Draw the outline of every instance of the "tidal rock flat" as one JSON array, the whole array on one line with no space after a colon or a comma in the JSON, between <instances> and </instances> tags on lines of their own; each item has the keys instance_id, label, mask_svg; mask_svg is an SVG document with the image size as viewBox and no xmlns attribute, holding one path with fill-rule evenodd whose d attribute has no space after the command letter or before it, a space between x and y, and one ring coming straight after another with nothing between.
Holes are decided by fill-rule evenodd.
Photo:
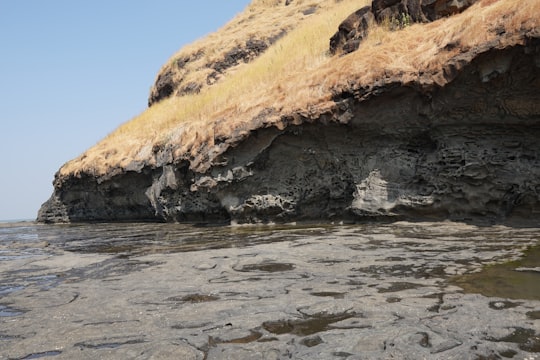
<instances>
[{"instance_id":1,"label":"tidal rock flat","mask_svg":"<svg viewBox=\"0 0 540 360\"><path fill-rule=\"evenodd\" d=\"M0 359L50 358L55 359L170 359L497 359L501 358L532 359L540 357L540 279L539 264L520 260L525 252L539 246L539 228L479 227L457 223L401 223L392 224L337 226L316 225L206 228L175 224L26 225L1 226L0 234ZM504 280L484 283L499 290L497 296L485 296L481 286L483 265L505 263L510 272L533 276L520 285L532 291L523 296ZM476 276L465 293L468 273Z\"/></svg>"}]
</instances>

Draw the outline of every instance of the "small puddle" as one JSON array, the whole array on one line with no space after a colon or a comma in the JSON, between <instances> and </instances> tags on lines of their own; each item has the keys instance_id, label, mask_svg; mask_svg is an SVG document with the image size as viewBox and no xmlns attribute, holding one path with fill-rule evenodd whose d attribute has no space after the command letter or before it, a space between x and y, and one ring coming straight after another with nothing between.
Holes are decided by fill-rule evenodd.
<instances>
[{"instance_id":1,"label":"small puddle","mask_svg":"<svg viewBox=\"0 0 540 360\"><path fill-rule=\"evenodd\" d=\"M216 301L220 299L219 297L214 295L196 294L188 294L190 295L181 296L177 296L168 298L167 301L181 302L198 303Z\"/></svg>"},{"instance_id":2,"label":"small puddle","mask_svg":"<svg viewBox=\"0 0 540 360\"><path fill-rule=\"evenodd\" d=\"M377 288L378 292L381 293L397 292L411 289L415 289L424 286L424 285L414 283L406 282L393 282L387 287L381 288Z\"/></svg>"},{"instance_id":3,"label":"small puddle","mask_svg":"<svg viewBox=\"0 0 540 360\"><path fill-rule=\"evenodd\" d=\"M246 344L257 341L258 340L263 336L261 332L251 330L249 335L242 337L232 339L228 340L223 340L219 338L216 338L210 337L209 342L211 345L224 344Z\"/></svg>"},{"instance_id":4,"label":"small puddle","mask_svg":"<svg viewBox=\"0 0 540 360\"><path fill-rule=\"evenodd\" d=\"M505 342L516 343L520 349L529 352L540 353L540 336L536 334L533 329L519 328L515 328L515 330L510 334L502 338L488 338L487 340L495 342Z\"/></svg>"},{"instance_id":5,"label":"small puddle","mask_svg":"<svg viewBox=\"0 0 540 360\"><path fill-rule=\"evenodd\" d=\"M31 354L26 356L22 358L19 359L21 360L36 359L40 358L56 356L60 355L63 352L59 351L46 351L48 352L43 352Z\"/></svg>"},{"instance_id":6,"label":"small puddle","mask_svg":"<svg viewBox=\"0 0 540 360\"><path fill-rule=\"evenodd\" d=\"M540 311L531 311L526 313L527 317L531 319L536 320L540 319Z\"/></svg>"},{"instance_id":7,"label":"small puddle","mask_svg":"<svg viewBox=\"0 0 540 360\"><path fill-rule=\"evenodd\" d=\"M320 297L331 297L335 299L342 299L345 297L346 293L338 292L313 292L309 295Z\"/></svg>"},{"instance_id":8,"label":"small puddle","mask_svg":"<svg viewBox=\"0 0 540 360\"><path fill-rule=\"evenodd\" d=\"M481 272L454 277L450 282L462 288L468 293L478 293L490 297L497 297L515 299L540 300L540 271L535 270L540 268L540 244L526 250L523 257L515 261L487 266Z\"/></svg>"},{"instance_id":9,"label":"small puddle","mask_svg":"<svg viewBox=\"0 0 540 360\"><path fill-rule=\"evenodd\" d=\"M24 314L24 312L14 309L4 305L0 305L0 317L12 317L19 316Z\"/></svg>"},{"instance_id":10,"label":"small puddle","mask_svg":"<svg viewBox=\"0 0 540 360\"><path fill-rule=\"evenodd\" d=\"M0 296L4 296L17 291L23 290L25 287L21 285L17 285L13 286L9 285L11 286L0 286Z\"/></svg>"},{"instance_id":11,"label":"small puddle","mask_svg":"<svg viewBox=\"0 0 540 360\"><path fill-rule=\"evenodd\" d=\"M294 265L289 263L275 263L267 262L269 263L249 264L245 265L236 271L247 272L255 271L268 272L281 272L294 270Z\"/></svg>"},{"instance_id":12,"label":"small puddle","mask_svg":"<svg viewBox=\"0 0 540 360\"><path fill-rule=\"evenodd\" d=\"M357 316L353 313L342 313L340 314L327 314L299 319L290 319L274 321L268 321L263 323L262 326L265 330L273 334L279 335L282 334L291 334L301 336L306 336L329 330L331 329L331 324Z\"/></svg>"},{"instance_id":13,"label":"small puddle","mask_svg":"<svg viewBox=\"0 0 540 360\"><path fill-rule=\"evenodd\" d=\"M20 335L11 335L3 333L0 333L0 342L6 341L6 342L18 340L19 341L23 339L24 338Z\"/></svg>"},{"instance_id":14,"label":"small puddle","mask_svg":"<svg viewBox=\"0 0 540 360\"><path fill-rule=\"evenodd\" d=\"M74 346L82 348L95 349L113 349L121 347L121 346L130 345L140 344L144 342L143 340L137 339L133 339L135 340L130 340L122 342L113 342L97 343L95 344L82 342L84 343L76 343Z\"/></svg>"}]
</instances>

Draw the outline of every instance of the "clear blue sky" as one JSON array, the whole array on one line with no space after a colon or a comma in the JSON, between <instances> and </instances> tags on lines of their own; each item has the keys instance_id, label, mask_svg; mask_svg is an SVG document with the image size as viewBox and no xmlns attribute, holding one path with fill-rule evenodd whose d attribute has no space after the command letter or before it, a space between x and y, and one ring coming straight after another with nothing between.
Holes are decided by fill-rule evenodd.
<instances>
[{"instance_id":1,"label":"clear blue sky","mask_svg":"<svg viewBox=\"0 0 540 360\"><path fill-rule=\"evenodd\" d=\"M52 178L62 164L79 155L124 122L146 109L149 90L160 67L181 47L218 29L246 7L250 0L97 0L87 1L65 0L0 0L0 153L2 158L0 177L0 220L34 219L40 206L52 194Z\"/></svg>"}]
</instances>

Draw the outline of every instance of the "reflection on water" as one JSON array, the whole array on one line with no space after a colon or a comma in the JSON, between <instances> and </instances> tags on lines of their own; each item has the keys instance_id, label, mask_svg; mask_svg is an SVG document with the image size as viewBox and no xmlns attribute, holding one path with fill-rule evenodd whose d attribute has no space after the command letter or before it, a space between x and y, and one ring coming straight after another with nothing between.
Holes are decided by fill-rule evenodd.
<instances>
[{"instance_id":1,"label":"reflection on water","mask_svg":"<svg viewBox=\"0 0 540 360\"><path fill-rule=\"evenodd\" d=\"M275 321L269 321L262 324L262 327L269 332L277 335L289 333L304 336L311 335L331 329L331 324L358 316L353 313L341 313L339 314L318 314L300 319L291 319Z\"/></svg>"},{"instance_id":2,"label":"reflection on water","mask_svg":"<svg viewBox=\"0 0 540 360\"><path fill-rule=\"evenodd\" d=\"M198 227L184 224L124 223L118 224L102 224L88 225L84 224L62 225L41 225L36 227L40 241L55 242L61 242L65 250L81 253L119 254L133 256L156 253L172 253L253 246L259 244L290 240L297 238L306 238L330 231L332 227L328 225L320 226L305 225L301 226L286 225L280 226Z\"/></svg>"},{"instance_id":3,"label":"reflection on water","mask_svg":"<svg viewBox=\"0 0 540 360\"><path fill-rule=\"evenodd\" d=\"M9 307L5 305L1 305L0 303L0 317L13 317L18 316L23 314L23 312Z\"/></svg>"},{"instance_id":4,"label":"reflection on water","mask_svg":"<svg viewBox=\"0 0 540 360\"><path fill-rule=\"evenodd\" d=\"M28 222L0 224L0 260L26 259L44 254L50 244L70 252L89 254L113 254L120 258L129 258L151 254L162 254L246 247L275 242L300 240L296 246L300 247L326 237L347 238L361 236L368 239L367 243L349 244L351 251L370 251L387 247L386 241L380 240L381 235L402 239L395 245L417 253L419 258L427 258L436 253L446 252L450 254L467 252L471 255L464 259L454 258L455 262L461 265L475 265L477 271L480 264L475 264L474 252L501 250L505 255L492 257L496 264L485 266L481 271L449 278L450 282L463 288L466 292L483 294L487 296L517 299L540 299L540 245L530 246L518 260L504 262L504 257L511 253L519 255L519 243L523 240L538 244L540 233L535 229L518 230L504 227L484 227L444 225L425 227L421 224L366 224L350 226L337 226L325 224L239 226L203 227L181 224L151 224L141 223L48 225L39 225ZM385 265L379 263L352 269L365 274L414 276L419 279L427 279L431 277L448 277L450 271L448 265L410 262L400 256L387 256ZM294 270L294 264L273 261L243 265L235 270L246 272L278 272ZM395 282L386 287L377 288L379 292L395 292L417 287L422 285L408 282ZM344 253L344 259L317 260L327 266L347 260ZM0 288L0 294L10 291L11 286L17 290L17 285L11 285ZM327 296L341 296L341 293L329 292ZM314 292L315 296L324 296L325 292ZM432 240L438 241L437 248L433 247Z\"/></svg>"},{"instance_id":5,"label":"reflection on water","mask_svg":"<svg viewBox=\"0 0 540 360\"><path fill-rule=\"evenodd\" d=\"M481 272L456 277L453 281L455 284L463 288L466 292L477 293L492 297L500 297L514 299L521 299L540 300L540 246L536 245L526 250L523 257L515 261L485 266Z\"/></svg>"}]
</instances>

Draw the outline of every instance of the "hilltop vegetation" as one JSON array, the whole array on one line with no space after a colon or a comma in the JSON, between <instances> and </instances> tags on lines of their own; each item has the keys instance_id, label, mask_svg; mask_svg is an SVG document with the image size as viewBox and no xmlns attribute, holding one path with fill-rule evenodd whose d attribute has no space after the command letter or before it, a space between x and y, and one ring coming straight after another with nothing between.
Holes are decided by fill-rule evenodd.
<instances>
[{"instance_id":1,"label":"hilltop vegetation","mask_svg":"<svg viewBox=\"0 0 540 360\"><path fill-rule=\"evenodd\" d=\"M263 54L248 64L243 62L230 69L212 86L203 86L198 93L170 97L154 105L137 117L127 122L80 157L66 164L61 170L62 174L89 172L100 175L117 166L126 167L131 161L152 161L153 149L172 145L178 158L189 156L200 143L212 143L216 137L223 137L234 128L251 128L248 123L265 109L272 109L265 120L279 122L280 116L313 107L320 107L332 99L332 94L346 89L351 83L366 84L398 74L405 83L425 73L436 73L446 61L464 51L495 39L502 28L509 36L522 28L537 29L539 25L540 1L484 0L478 2L462 14L427 24L413 24L402 30L392 32L383 26L374 26L360 50L343 57L331 57L328 52L328 41L343 19L369 1L342 0L295 1L287 7L280 1L259 0L254 2L221 30L179 51L162 69L161 74L183 57L201 54L198 60L188 64L186 82L204 83L210 68L200 67L200 63L216 63L228 51L252 38L265 39L279 37ZM457 44L448 51L448 44Z\"/></svg>"},{"instance_id":2,"label":"hilltop vegetation","mask_svg":"<svg viewBox=\"0 0 540 360\"><path fill-rule=\"evenodd\" d=\"M124 166L134 160L149 160L153 149L173 143L179 157L188 153L199 143L213 141L212 137L225 135L233 127L237 127L249 121L263 109L272 107L282 112L301 107L312 95L313 89L308 88L300 93L293 94L298 86L294 81L301 81L330 59L328 52L328 40L343 19L360 6L367 4L367 0L359 2L354 0L339 1L331 0L309 1L294 1L290 6L284 6L282 1L255 0L244 12L236 17L221 30L182 49L170 59L160 72L162 74L177 66L179 59L195 58L173 76L181 76L180 72L185 73L186 83L206 84L206 79L213 70L200 64L215 64L228 52L250 39L280 38L255 61L240 64L220 75L220 80L212 86L203 86L197 94L188 94L167 98L155 104L139 116L122 125L114 132L80 157L67 164L61 170L62 174L90 171L95 174L105 174L111 167Z\"/></svg>"}]
</instances>

